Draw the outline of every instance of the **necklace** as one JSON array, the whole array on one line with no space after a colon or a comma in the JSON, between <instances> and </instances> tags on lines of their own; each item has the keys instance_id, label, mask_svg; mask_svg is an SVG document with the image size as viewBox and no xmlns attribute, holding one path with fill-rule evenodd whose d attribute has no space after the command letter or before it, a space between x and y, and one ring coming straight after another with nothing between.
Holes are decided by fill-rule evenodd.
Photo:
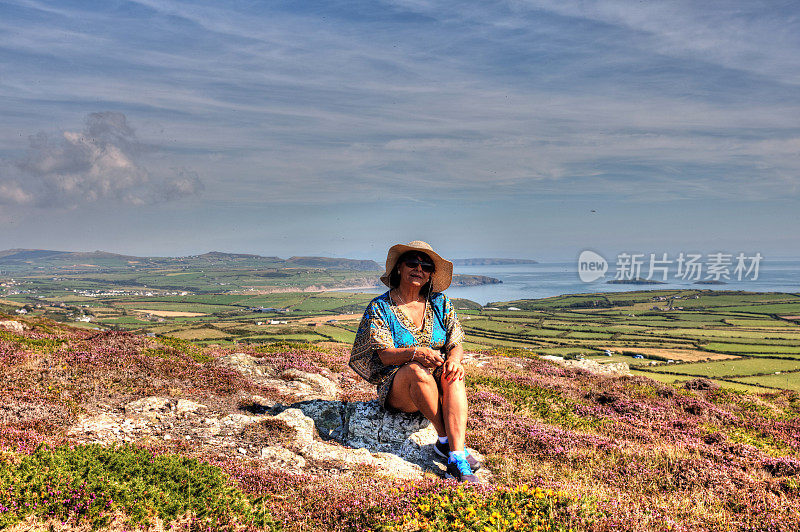
<instances>
[{"instance_id":1,"label":"necklace","mask_svg":"<svg viewBox=\"0 0 800 532\"><path fill-rule=\"evenodd\" d=\"M402 297L398 291L396 294L396 298L399 299L402 305L407 305L408 303ZM391 297L391 294L390 295Z\"/></svg>"}]
</instances>

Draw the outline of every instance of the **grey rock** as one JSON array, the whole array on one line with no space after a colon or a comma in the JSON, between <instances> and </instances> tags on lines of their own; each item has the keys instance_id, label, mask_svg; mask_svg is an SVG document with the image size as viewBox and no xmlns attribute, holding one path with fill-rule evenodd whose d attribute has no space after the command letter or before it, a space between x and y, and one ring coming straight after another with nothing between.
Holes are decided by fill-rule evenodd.
<instances>
[{"instance_id":1,"label":"grey rock","mask_svg":"<svg viewBox=\"0 0 800 532\"><path fill-rule=\"evenodd\" d=\"M238 430L249 424L260 421L262 418L255 416L250 416L237 413L233 413L223 417L220 421L221 425L229 429Z\"/></svg>"},{"instance_id":2,"label":"grey rock","mask_svg":"<svg viewBox=\"0 0 800 532\"><path fill-rule=\"evenodd\" d=\"M23 323L13 320L5 320L0 322L0 328L16 333L23 333L25 329L25 325Z\"/></svg>"},{"instance_id":3,"label":"grey rock","mask_svg":"<svg viewBox=\"0 0 800 532\"><path fill-rule=\"evenodd\" d=\"M491 356L479 353L467 353L469 352L463 354L462 363L466 365L472 365L478 367L482 367L486 365L490 362L492 358Z\"/></svg>"},{"instance_id":4,"label":"grey rock","mask_svg":"<svg viewBox=\"0 0 800 532\"><path fill-rule=\"evenodd\" d=\"M252 395L251 398L252 403L257 406L264 410L267 410L275 406L275 401L271 400L259 395Z\"/></svg>"},{"instance_id":5,"label":"grey rock","mask_svg":"<svg viewBox=\"0 0 800 532\"><path fill-rule=\"evenodd\" d=\"M326 377L320 374L301 371L292 367L281 374L282 379L304 384L310 387L314 395L313 399L337 399L339 396L339 388L336 384Z\"/></svg>"},{"instance_id":6,"label":"grey rock","mask_svg":"<svg viewBox=\"0 0 800 532\"><path fill-rule=\"evenodd\" d=\"M261 449L260 455L262 460L269 466L278 469L282 469L288 472L299 473L306 467L306 460L301 456L283 447L269 446Z\"/></svg>"},{"instance_id":7,"label":"grey rock","mask_svg":"<svg viewBox=\"0 0 800 532\"><path fill-rule=\"evenodd\" d=\"M199 437L208 438L218 435L221 431L221 421L217 419L213 418L204 418L202 421L202 425L194 428L195 434L199 436Z\"/></svg>"},{"instance_id":8,"label":"grey rock","mask_svg":"<svg viewBox=\"0 0 800 532\"><path fill-rule=\"evenodd\" d=\"M438 460L433 450L437 435L429 421L419 414L388 413L380 407L376 401L342 403L338 401L313 400L296 404L288 410L294 411L291 415L296 425L302 423L296 411L301 410L306 420L303 441L307 441L311 432L309 422L313 423L320 436L338 442L341 446L315 441L311 445L307 444L298 451L307 458L339 464L346 468L358 465L374 467L376 474L402 478L421 478L425 469L443 472L444 466ZM491 474L486 468L478 472L478 477L485 481ZM469 452L482 462L483 457L471 448ZM370 460L364 452L369 452Z\"/></svg>"},{"instance_id":9,"label":"grey rock","mask_svg":"<svg viewBox=\"0 0 800 532\"><path fill-rule=\"evenodd\" d=\"M218 359L219 363L251 376L258 383L271 388L280 395L293 401L288 408L265 400L273 412L283 410L273 417L285 426L291 441L286 447L262 448L262 457L288 469L308 467L336 470L345 470L357 467L372 467L376 474L400 478L421 478L426 470L444 470L432 449L437 435L429 421L419 414L389 413L380 408L376 400L364 402L347 402L337 401L341 391L335 382L321 374L305 372L292 368L276 376L267 369L258 368L258 360L242 352ZM241 426L264 418L264 416L247 416L232 413L221 420L223 427L234 425ZM470 357L469 363L478 364L487 362L481 354ZM480 479L490 474L485 468L477 473ZM298 455L307 462L304 466L292 455ZM262 398L254 397L253 402L259 405ZM478 453L470 449L471 454L482 460Z\"/></svg>"},{"instance_id":10,"label":"grey rock","mask_svg":"<svg viewBox=\"0 0 800 532\"><path fill-rule=\"evenodd\" d=\"M300 401L308 398L313 394L313 389L311 385L305 382L299 381L288 381L280 379L260 379L258 382L273 389L277 393L284 397L288 398L292 401Z\"/></svg>"},{"instance_id":11,"label":"grey rock","mask_svg":"<svg viewBox=\"0 0 800 532\"><path fill-rule=\"evenodd\" d=\"M333 439L339 441L344 441L346 434L345 424L346 424L344 403L337 401L314 400L295 404L294 406L302 411L302 413L312 419L315 427L321 438L328 440Z\"/></svg>"},{"instance_id":12,"label":"grey rock","mask_svg":"<svg viewBox=\"0 0 800 532\"><path fill-rule=\"evenodd\" d=\"M303 445L313 441L314 429L314 421L303 413L300 409L294 408L290 408L273 417L284 423L292 434L292 436L297 445Z\"/></svg>"},{"instance_id":13,"label":"grey rock","mask_svg":"<svg viewBox=\"0 0 800 532\"><path fill-rule=\"evenodd\" d=\"M73 436L87 436L93 440L100 440L104 441L116 439L116 435L121 431L117 420L107 414L100 414L98 415L85 417L81 419L67 431L67 434Z\"/></svg>"},{"instance_id":14,"label":"grey rock","mask_svg":"<svg viewBox=\"0 0 800 532\"><path fill-rule=\"evenodd\" d=\"M221 357L216 361L217 365L237 371L243 374L255 377L264 376L264 370L260 367L256 358L244 353L234 353L232 354Z\"/></svg>"},{"instance_id":15,"label":"grey rock","mask_svg":"<svg viewBox=\"0 0 800 532\"><path fill-rule=\"evenodd\" d=\"M610 375L631 375L630 369L627 363L623 362L607 363L599 363L593 360L585 360L566 360L558 363L566 367L581 369L597 374Z\"/></svg>"},{"instance_id":16,"label":"grey rock","mask_svg":"<svg viewBox=\"0 0 800 532\"><path fill-rule=\"evenodd\" d=\"M152 396L150 397L142 398L128 403L125 407L126 414L132 414L139 413L151 418L155 418L159 413L170 413L172 408L172 403L170 399L161 397Z\"/></svg>"},{"instance_id":17,"label":"grey rock","mask_svg":"<svg viewBox=\"0 0 800 532\"><path fill-rule=\"evenodd\" d=\"M198 415L200 412L209 410L207 406L199 403L184 399L178 399L175 409L175 413L178 418L185 418L194 415Z\"/></svg>"},{"instance_id":18,"label":"grey rock","mask_svg":"<svg viewBox=\"0 0 800 532\"><path fill-rule=\"evenodd\" d=\"M276 376L268 367L264 366L262 360L245 353L234 353L219 358L216 362L219 366L229 368L252 378L255 382L274 389L279 394L295 401L314 399L336 399L339 395L339 387L332 381L326 377L317 373L306 372L293 368L284 371L280 376Z\"/></svg>"}]
</instances>

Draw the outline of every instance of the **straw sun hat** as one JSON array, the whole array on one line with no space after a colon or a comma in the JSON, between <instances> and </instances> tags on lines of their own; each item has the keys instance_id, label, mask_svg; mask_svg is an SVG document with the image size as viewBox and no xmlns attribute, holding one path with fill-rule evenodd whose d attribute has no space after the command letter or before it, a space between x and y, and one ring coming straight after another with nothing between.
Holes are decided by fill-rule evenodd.
<instances>
[{"instance_id":1,"label":"straw sun hat","mask_svg":"<svg viewBox=\"0 0 800 532\"><path fill-rule=\"evenodd\" d=\"M436 253L429 244L423 241L413 241L406 244L398 244L391 247L388 252L386 262L386 269L384 274L379 278L385 285L391 288L389 280L391 272L395 268L398 258L407 251L419 251L429 256L433 261L435 266L435 270L431 275L431 281L432 291L437 292L441 292L450 286L452 280L453 264Z\"/></svg>"}]
</instances>

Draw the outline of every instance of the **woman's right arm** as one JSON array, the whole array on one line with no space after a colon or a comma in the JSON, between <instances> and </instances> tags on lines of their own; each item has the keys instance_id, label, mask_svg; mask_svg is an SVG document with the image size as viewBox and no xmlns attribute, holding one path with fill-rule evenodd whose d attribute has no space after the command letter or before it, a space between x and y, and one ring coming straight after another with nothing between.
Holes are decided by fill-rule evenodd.
<instances>
[{"instance_id":1,"label":"woman's right arm","mask_svg":"<svg viewBox=\"0 0 800 532\"><path fill-rule=\"evenodd\" d=\"M389 365L401 365L413 361L418 362L424 366L430 368L435 368L442 364L444 360L440 353L428 347L415 347L390 348L379 350L377 353L382 363Z\"/></svg>"}]
</instances>

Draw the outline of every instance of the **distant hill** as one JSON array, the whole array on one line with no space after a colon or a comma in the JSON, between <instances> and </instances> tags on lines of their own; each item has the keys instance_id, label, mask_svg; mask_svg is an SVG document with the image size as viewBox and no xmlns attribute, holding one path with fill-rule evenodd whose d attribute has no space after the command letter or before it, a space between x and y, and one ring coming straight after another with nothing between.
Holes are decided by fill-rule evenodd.
<instances>
[{"instance_id":1,"label":"distant hill","mask_svg":"<svg viewBox=\"0 0 800 532\"><path fill-rule=\"evenodd\" d=\"M287 266L294 265L305 267L332 269L338 269L364 271L378 271L383 270L377 262L370 260L363 260L339 258L319 257L308 257L296 256L290 257L287 261Z\"/></svg>"},{"instance_id":2,"label":"distant hill","mask_svg":"<svg viewBox=\"0 0 800 532\"><path fill-rule=\"evenodd\" d=\"M210 252L196 256L197 258L210 259L218 259L222 260L227 259L260 259L267 258L273 260L283 260L278 257L263 257L258 255L252 254L240 254L219 252L215 251Z\"/></svg>"},{"instance_id":3,"label":"distant hill","mask_svg":"<svg viewBox=\"0 0 800 532\"><path fill-rule=\"evenodd\" d=\"M66 268L72 271L83 269L105 270L177 267L224 268L228 267L253 269L266 268L311 268L358 271L379 271L383 269L376 262L369 260L321 257L305 257L297 256L285 259L275 256L262 256L254 254L230 253L211 251L203 254L180 257L143 257L119 254L102 251L82 252L30 249L9 249L0 251L0 265L3 269L11 271L24 271L29 269L44 270L60 270Z\"/></svg>"},{"instance_id":4,"label":"distant hill","mask_svg":"<svg viewBox=\"0 0 800 532\"><path fill-rule=\"evenodd\" d=\"M0 261L22 261L39 260L56 258L60 258L66 255L72 255L75 253L61 251L29 249L10 249L8 250L0 251Z\"/></svg>"},{"instance_id":5,"label":"distant hill","mask_svg":"<svg viewBox=\"0 0 800 532\"><path fill-rule=\"evenodd\" d=\"M498 279L486 276L479 275L475 275L453 274L452 286L459 286L463 287L468 286L474 286L490 284L499 284L503 282Z\"/></svg>"},{"instance_id":6,"label":"distant hill","mask_svg":"<svg viewBox=\"0 0 800 532\"><path fill-rule=\"evenodd\" d=\"M454 259L453 262L455 266L471 266L494 265L530 264L535 264L539 262L535 260L524 259L494 258L467 258L463 259Z\"/></svg>"}]
</instances>

